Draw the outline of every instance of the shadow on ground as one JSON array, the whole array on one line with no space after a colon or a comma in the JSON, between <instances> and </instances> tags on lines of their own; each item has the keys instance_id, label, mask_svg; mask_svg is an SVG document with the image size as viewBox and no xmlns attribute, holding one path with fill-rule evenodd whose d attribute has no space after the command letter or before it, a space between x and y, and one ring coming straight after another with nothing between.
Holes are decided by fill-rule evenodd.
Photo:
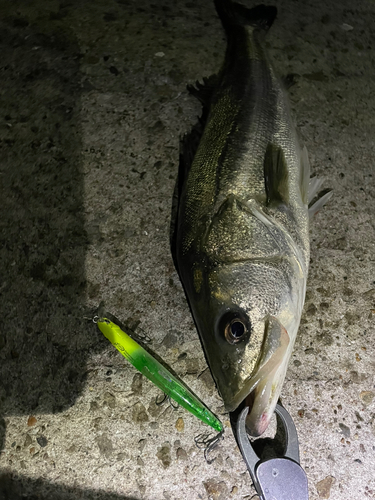
<instances>
[{"instance_id":1,"label":"shadow on ground","mask_svg":"<svg viewBox=\"0 0 375 500\"><path fill-rule=\"evenodd\" d=\"M85 232L83 210L83 177L80 169L81 139L79 119L80 112L81 78L79 67L80 53L73 35L61 25L54 27L51 19L40 16L37 24L17 15L2 17L0 41L2 60L2 92L0 96L0 170L0 277L1 328L0 333L0 417L60 412L74 403L84 384L86 359L100 345L83 319L85 286L84 263L88 240ZM4 444L5 425L3 419L0 428L0 451Z\"/></svg>"},{"instance_id":2,"label":"shadow on ground","mask_svg":"<svg viewBox=\"0 0 375 500\"><path fill-rule=\"evenodd\" d=\"M27 479L13 474L2 474L0 477L0 499L3 500L77 500L137 500L133 497L126 497L101 491L85 490L81 490L77 488L71 488L46 482L40 479L36 480Z\"/></svg>"}]
</instances>

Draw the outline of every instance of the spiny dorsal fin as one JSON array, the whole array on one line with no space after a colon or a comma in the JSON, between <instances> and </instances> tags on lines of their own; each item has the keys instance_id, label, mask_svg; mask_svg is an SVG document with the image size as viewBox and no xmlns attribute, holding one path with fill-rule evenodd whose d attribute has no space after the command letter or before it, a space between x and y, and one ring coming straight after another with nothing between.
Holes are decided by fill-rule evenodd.
<instances>
[{"instance_id":1,"label":"spiny dorsal fin","mask_svg":"<svg viewBox=\"0 0 375 500\"><path fill-rule=\"evenodd\" d=\"M284 153L281 147L274 145L270 143L267 147L264 160L264 171L265 185L267 200L267 204L272 204L288 203L289 199L288 178L288 171Z\"/></svg>"},{"instance_id":2,"label":"spiny dorsal fin","mask_svg":"<svg viewBox=\"0 0 375 500\"><path fill-rule=\"evenodd\" d=\"M197 80L195 85L188 85L187 88L190 94L197 98L201 102L204 107L209 107L212 96L219 83L219 79L218 75L214 74L203 78L203 84L198 81Z\"/></svg>"},{"instance_id":3,"label":"spiny dorsal fin","mask_svg":"<svg viewBox=\"0 0 375 500\"><path fill-rule=\"evenodd\" d=\"M198 122L192 129L190 133L184 135L180 140L180 144L179 167L172 200L170 231L170 242L172 254L176 269L178 269L176 255L177 234L178 216L179 204L183 187L188 171L189 171L195 155L203 132L203 126L201 122Z\"/></svg>"}]
</instances>

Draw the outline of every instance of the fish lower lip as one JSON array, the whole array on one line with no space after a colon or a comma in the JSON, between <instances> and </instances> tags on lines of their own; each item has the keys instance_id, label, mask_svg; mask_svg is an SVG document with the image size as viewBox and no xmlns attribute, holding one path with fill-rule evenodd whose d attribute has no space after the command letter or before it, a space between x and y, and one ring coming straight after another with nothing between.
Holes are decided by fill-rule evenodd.
<instances>
[{"instance_id":1,"label":"fish lower lip","mask_svg":"<svg viewBox=\"0 0 375 500\"><path fill-rule=\"evenodd\" d=\"M252 391L251 391L249 395L245 398L243 406L248 406L249 408L249 414L252 408L254 403L255 393L255 389Z\"/></svg>"},{"instance_id":2,"label":"fish lower lip","mask_svg":"<svg viewBox=\"0 0 375 500\"><path fill-rule=\"evenodd\" d=\"M232 426L234 429L239 415L240 414L246 405L249 409L248 414L250 414L253 407L255 396L255 390L256 389L252 390L238 406L237 408L229 413ZM249 429L247 429L249 433L250 434L251 434Z\"/></svg>"},{"instance_id":3,"label":"fish lower lip","mask_svg":"<svg viewBox=\"0 0 375 500\"><path fill-rule=\"evenodd\" d=\"M234 429L239 415L245 406L249 407L248 416L246 420L246 427L247 433L251 436L255 438L260 436L264 433L267 428L269 424L270 417L267 412L263 412L257 420L255 426L250 417L254 404L256 395L256 391L254 388L236 409L232 412L230 412L230 420Z\"/></svg>"},{"instance_id":4,"label":"fish lower lip","mask_svg":"<svg viewBox=\"0 0 375 500\"><path fill-rule=\"evenodd\" d=\"M266 356L263 362L251 379L250 390L242 406L249 406L249 411L246 420L246 427L249 434L255 437L260 436L267 428L274 410L285 374L288 359L287 352L290 342L289 334L277 318L270 317L269 319L266 343L269 347L265 350Z\"/></svg>"},{"instance_id":5,"label":"fish lower lip","mask_svg":"<svg viewBox=\"0 0 375 500\"><path fill-rule=\"evenodd\" d=\"M249 407L248 416L246 420L246 427L247 431L251 436L256 437L260 436L266 429L268 425L268 419L266 413L263 414L257 423L258 425L254 426L250 420L251 411L253 407L255 400L255 395L256 389L254 389L246 398L243 405Z\"/></svg>"},{"instance_id":6,"label":"fish lower lip","mask_svg":"<svg viewBox=\"0 0 375 500\"><path fill-rule=\"evenodd\" d=\"M247 418L246 421L246 427L247 431L251 436L256 437L260 436L265 430L267 428L268 422L265 418L261 419L260 425L257 426L251 425L250 418ZM249 409L248 413L248 417L250 416L254 404L255 398L255 394L256 390L254 389L245 399L243 405L248 407Z\"/></svg>"}]
</instances>

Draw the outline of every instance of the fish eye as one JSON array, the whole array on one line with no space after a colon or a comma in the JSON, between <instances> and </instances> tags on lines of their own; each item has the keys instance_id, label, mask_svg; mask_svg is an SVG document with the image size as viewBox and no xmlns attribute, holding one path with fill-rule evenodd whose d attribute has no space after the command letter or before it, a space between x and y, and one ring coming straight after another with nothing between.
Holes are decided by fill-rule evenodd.
<instances>
[{"instance_id":1,"label":"fish eye","mask_svg":"<svg viewBox=\"0 0 375 500\"><path fill-rule=\"evenodd\" d=\"M236 317L230 321L226 324L225 328L224 333L226 339L229 343L234 344L238 342L243 339L246 334L248 330L244 322L240 318Z\"/></svg>"}]
</instances>

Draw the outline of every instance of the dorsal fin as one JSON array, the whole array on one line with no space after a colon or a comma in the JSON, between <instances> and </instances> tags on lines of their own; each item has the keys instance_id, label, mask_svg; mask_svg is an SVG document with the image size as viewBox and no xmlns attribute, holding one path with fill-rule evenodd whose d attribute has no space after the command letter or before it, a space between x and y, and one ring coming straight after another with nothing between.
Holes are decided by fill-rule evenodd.
<instances>
[{"instance_id":1,"label":"dorsal fin","mask_svg":"<svg viewBox=\"0 0 375 500\"><path fill-rule=\"evenodd\" d=\"M218 75L212 75L207 78L203 78L203 84L197 81L195 86L189 84L187 88L190 94L197 98L203 105L202 115L192 129L190 133L186 134L182 139L180 143L180 155L179 172L178 174L180 187L182 187L186 175L189 170L195 155L207 121L211 100L218 83Z\"/></svg>"},{"instance_id":2,"label":"dorsal fin","mask_svg":"<svg viewBox=\"0 0 375 500\"><path fill-rule=\"evenodd\" d=\"M213 93L217 87L219 82L219 76L214 74L209 77L203 77L203 84L197 81L195 85L188 85L187 88L189 92L201 102L204 107L209 107L211 99Z\"/></svg>"},{"instance_id":3,"label":"dorsal fin","mask_svg":"<svg viewBox=\"0 0 375 500\"><path fill-rule=\"evenodd\" d=\"M176 255L177 231L178 217L178 213L181 194L185 179L193 161L196 152L203 132L203 126L199 121L189 133L183 136L180 141L180 151L178 172L173 194L171 212L170 235L170 242L172 254L176 269L178 269Z\"/></svg>"},{"instance_id":4,"label":"dorsal fin","mask_svg":"<svg viewBox=\"0 0 375 500\"><path fill-rule=\"evenodd\" d=\"M276 146L270 143L267 147L264 160L264 169L265 187L267 199L267 204L271 205L283 203L288 203L289 199L288 178L288 171L284 153L280 146Z\"/></svg>"},{"instance_id":5,"label":"dorsal fin","mask_svg":"<svg viewBox=\"0 0 375 500\"><path fill-rule=\"evenodd\" d=\"M203 79L203 84L196 82L196 86L190 85L187 87L189 92L201 102L203 106L202 115L189 133L185 134L181 139L180 144L180 149L178 175L175 186L172 203L170 233L170 241L173 258L177 269L177 262L175 253L176 247L179 202L181 197L181 193L185 180L195 156L207 121L212 96L218 83L218 75L213 75Z\"/></svg>"}]
</instances>

